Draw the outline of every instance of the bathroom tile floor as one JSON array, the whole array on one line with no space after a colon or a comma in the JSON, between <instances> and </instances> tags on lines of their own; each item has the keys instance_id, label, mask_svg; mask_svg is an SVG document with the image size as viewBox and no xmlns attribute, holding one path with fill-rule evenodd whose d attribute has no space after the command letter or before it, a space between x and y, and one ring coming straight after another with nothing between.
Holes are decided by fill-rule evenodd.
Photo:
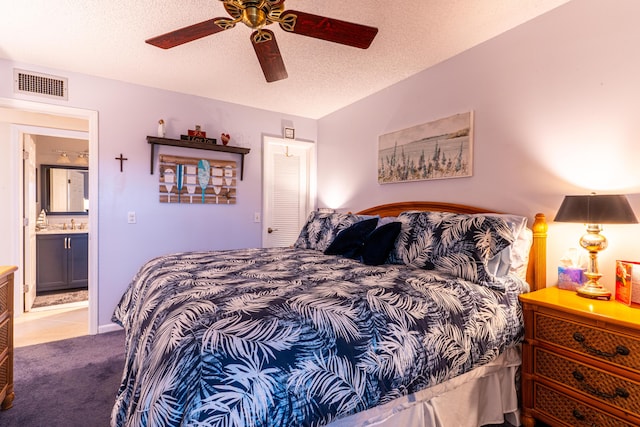
<instances>
[{"instance_id":1,"label":"bathroom tile floor","mask_svg":"<svg viewBox=\"0 0 640 427\"><path fill-rule=\"evenodd\" d=\"M88 302L83 302L51 307L47 307L33 310L14 318L14 347L20 347L81 336L88 334Z\"/></svg>"}]
</instances>

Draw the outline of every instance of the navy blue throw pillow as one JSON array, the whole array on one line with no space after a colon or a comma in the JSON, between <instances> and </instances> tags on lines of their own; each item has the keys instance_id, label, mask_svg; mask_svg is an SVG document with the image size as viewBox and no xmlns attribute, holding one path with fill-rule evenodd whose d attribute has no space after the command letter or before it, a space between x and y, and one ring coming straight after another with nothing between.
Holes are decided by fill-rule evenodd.
<instances>
[{"instance_id":1,"label":"navy blue throw pillow","mask_svg":"<svg viewBox=\"0 0 640 427\"><path fill-rule=\"evenodd\" d=\"M391 222L377 228L367 236L363 245L361 255L363 263L367 265L380 265L385 263L390 253L394 246L395 241L401 230L401 222Z\"/></svg>"},{"instance_id":2,"label":"navy blue throw pillow","mask_svg":"<svg viewBox=\"0 0 640 427\"><path fill-rule=\"evenodd\" d=\"M342 255L349 258L359 258L361 250L366 238L376 227L379 218L372 218L366 220L360 221L339 232L331 243L324 252L324 254L331 255Z\"/></svg>"}]
</instances>

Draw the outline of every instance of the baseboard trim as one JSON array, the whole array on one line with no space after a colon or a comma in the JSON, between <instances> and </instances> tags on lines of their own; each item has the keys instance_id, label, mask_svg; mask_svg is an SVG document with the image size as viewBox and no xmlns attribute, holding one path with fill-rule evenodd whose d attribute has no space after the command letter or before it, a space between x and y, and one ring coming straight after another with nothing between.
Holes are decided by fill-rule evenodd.
<instances>
[{"instance_id":1,"label":"baseboard trim","mask_svg":"<svg viewBox=\"0 0 640 427\"><path fill-rule=\"evenodd\" d=\"M123 329L120 325L113 323L105 325L100 325L98 328L98 334L99 334L118 331L123 330Z\"/></svg>"}]
</instances>

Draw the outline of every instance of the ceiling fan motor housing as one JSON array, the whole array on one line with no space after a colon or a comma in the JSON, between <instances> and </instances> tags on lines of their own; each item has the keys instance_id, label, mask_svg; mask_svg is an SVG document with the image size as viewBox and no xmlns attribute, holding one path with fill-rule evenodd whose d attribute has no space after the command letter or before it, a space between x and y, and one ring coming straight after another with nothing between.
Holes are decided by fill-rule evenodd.
<instances>
[{"instance_id":1,"label":"ceiling fan motor housing","mask_svg":"<svg viewBox=\"0 0 640 427\"><path fill-rule=\"evenodd\" d=\"M267 22L267 13L261 9L257 7L253 6L247 6L242 12L242 22L248 26L253 29L258 29L263 27Z\"/></svg>"}]
</instances>

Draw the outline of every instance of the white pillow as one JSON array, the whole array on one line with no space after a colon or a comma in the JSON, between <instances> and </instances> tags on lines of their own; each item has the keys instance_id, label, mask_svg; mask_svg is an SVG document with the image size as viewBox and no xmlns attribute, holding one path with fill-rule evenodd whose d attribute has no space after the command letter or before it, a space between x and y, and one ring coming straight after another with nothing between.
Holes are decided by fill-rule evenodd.
<instances>
[{"instance_id":1,"label":"white pillow","mask_svg":"<svg viewBox=\"0 0 640 427\"><path fill-rule=\"evenodd\" d=\"M501 218L508 224L512 231L515 238L514 243L504 249L498 254L488 261L487 268L491 273L498 277L504 276L510 273L515 273L524 280L526 276L529 254L532 242L532 231L526 227L527 222L527 218L522 216L510 214L479 214L486 216L493 216Z\"/></svg>"},{"instance_id":2,"label":"white pillow","mask_svg":"<svg viewBox=\"0 0 640 427\"><path fill-rule=\"evenodd\" d=\"M531 229L525 227L521 232L512 247L509 265L510 265L509 272L515 273L524 280L526 280L530 252L533 241L533 233Z\"/></svg>"}]
</instances>

